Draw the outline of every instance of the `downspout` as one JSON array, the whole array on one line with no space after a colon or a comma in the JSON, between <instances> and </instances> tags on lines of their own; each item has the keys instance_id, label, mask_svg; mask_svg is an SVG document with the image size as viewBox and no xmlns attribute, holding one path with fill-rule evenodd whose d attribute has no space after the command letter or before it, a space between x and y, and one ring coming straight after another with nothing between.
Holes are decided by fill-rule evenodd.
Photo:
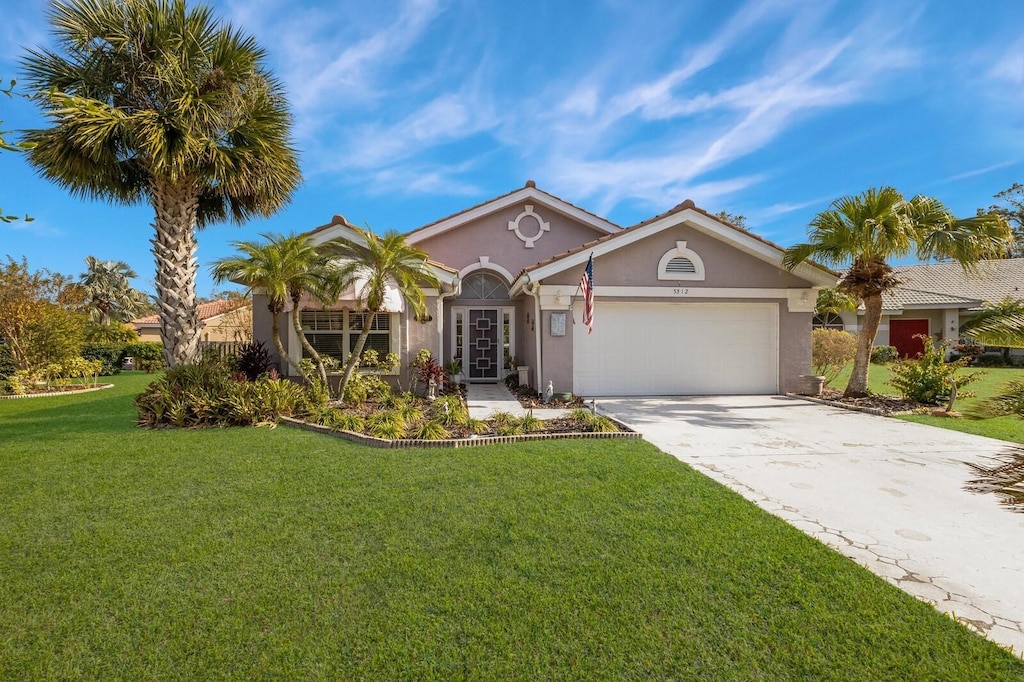
<instances>
[{"instance_id":1,"label":"downspout","mask_svg":"<svg viewBox=\"0 0 1024 682\"><path fill-rule=\"evenodd\" d=\"M457 295L461 289L461 278L456 278L453 282L451 291L445 293L439 292L436 304L437 312L439 343L438 347L440 358L443 359L445 320L444 311L444 300Z\"/></svg>"},{"instance_id":2,"label":"downspout","mask_svg":"<svg viewBox=\"0 0 1024 682\"><path fill-rule=\"evenodd\" d=\"M524 288L525 292L534 298L535 308L534 312L535 338L536 362L536 380L535 389L540 395L544 390L542 379L542 350L541 346L542 336L542 320L540 316L541 311L540 302L540 282L533 282Z\"/></svg>"}]
</instances>

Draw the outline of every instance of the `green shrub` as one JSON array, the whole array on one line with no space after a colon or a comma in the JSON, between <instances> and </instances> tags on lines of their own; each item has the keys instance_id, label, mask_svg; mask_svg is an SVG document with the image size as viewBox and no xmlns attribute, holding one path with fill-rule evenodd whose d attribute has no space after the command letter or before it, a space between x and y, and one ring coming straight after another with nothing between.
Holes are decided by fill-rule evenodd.
<instances>
[{"instance_id":1,"label":"green shrub","mask_svg":"<svg viewBox=\"0 0 1024 682\"><path fill-rule=\"evenodd\" d=\"M122 359L124 356L124 344L100 343L87 343L82 346L81 353L81 357L90 360L99 360L102 364L100 374L106 376L117 374L121 372Z\"/></svg>"},{"instance_id":2,"label":"green shrub","mask_svg":"<svg viewBox=\"0 0 1024 682\"><path fill-rule=\"evenodd\" d=\"M402 437L406 428L406 424L399 413L391 411L381 411L373 414L367 418L366 423L367 431L374 437L386 439L397 439Z\"/></svg>"},{"instance_id":3,"label":"green shrub","mask_svg":"<svg viewBox=\"0 0 1024 682\"><path fill-rule=\"evenodd\" d=\"M150 373L163 368L165 364L162 344L158 342L137 342L126 344L124 348L124 355L133 358L135 369L143 370Z\"/></svg>"},{"instance_id":4,"label":"green shrub","mask_svg":"<svg viewBox=\"0 0 1024 682\"><path fill-rule=\"evenodd\" d=\"M253 381L270 370L273 365L271 354L262 341L254 341L240 345L234 359L232 369L243 373L249 381Z\"/></svg>"},{"instance_id":5,"label":"green shrub","mask_svg":"<svg viewBox=\"0 0 1024 682\"><path fill-rule=\"evenodd\" d=\"M952 385L955 384L961 397L968 396L959 392L960 388L978 379L977 373L957 376L957 372L966 365L966 358L951 362L945 362L943 346L936 347L930 336L918 335L923 339L924 350L920 358L903 360L894 363L890 369L890 383L905 399L924 404L936 404L950 399Z\"/></svg>"},{"instance_id":6,"label":"green shrub","mask_svg":"<svg viewBox=\"0 0 1024 682\"><path fill-rule=\"evenodd\" d=\"M1001 354L995 353L985 353L974 356L972 361L969 363L973 366L982 367L1002 367L1006 365L1005 359Z\"/></svg>"},{"instance_id":7,"label":"green shrub","mask_svg":"<svg viewBox=\"0 0 1024 682\"><path fill-rule=\"evenodd\" d=\"M195 427L249 426L275 422L282 416L303 416L308 412L310 400L307 390L295 382L265 375L253 382L231 380L220 367L214 364L181 365L169 370L164 376L151 383L134 401L139 411L139 423L150 428L171 426L180 428Z\"/></svg>"},{"instance_id":8,"label":"green shrub","mask_svg":"<svg viewBox=\"0 0 1024 682\"><path fill-rule=\"evenodd\" d=\"M824 376L826 385L832 382L849 362L853 360L857 349L857 342L856 335L842 330L822 328L812 330L812 368L816 375Z\"/></svg>"},{"instance_id":9,"label":"green shrub","mask_svg":"<svg viewBox=\"0 0 1024 682\"><path fill-rule=\"evenodd\" d=\"M871 351L870 362L874 364L887 364L898 359L899 353L895 346L888 345L883 346L874 346Z\"/></svg>"},{"instance_id":10,"label":"green shrub","mask_svg":"<svg viewBox=\"0 0 1024 682\"><path fill-rule=\"evenodd\" d=\"M532 410L531 410L519 419L519 426L524 433L528 433L539 430L542 426L542 421L538 418L534 416Z\"/></svg>"},{"instance_id":11,"label":"green shrub","mask_svg":"<svg viewBox=\"0 0 1024 682\"><path fill-rule=\"evenodd\" d=\"M450 437L450 433L446 427L438 421L428 420L413 425L408 428L406 433L406 437L422 440L442 440Z\"/></svg>"},{"instance_id":12,"label":"green shrub","mask_svg":"<svg viewBox=\"0 0 1024 682\"><path fill-rule=\"evenodd\" d=\"M437 420L445 426L449 428L457 425L464 425L468 417L468 411L460 396L456 395L446 395L440 397L432 403L431 408L432 418Z\"/></svg>"}]
</instances>

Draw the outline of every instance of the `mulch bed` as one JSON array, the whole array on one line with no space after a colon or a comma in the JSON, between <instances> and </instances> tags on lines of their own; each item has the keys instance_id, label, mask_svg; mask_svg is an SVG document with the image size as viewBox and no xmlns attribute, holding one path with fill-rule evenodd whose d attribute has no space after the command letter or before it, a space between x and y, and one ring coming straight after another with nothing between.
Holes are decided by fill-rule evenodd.
<instances>
[{"instance_id":1,"label":"mulch bed","mask_svg":"<svg viewBox=\"0 0 1024 682\"><path fill-rule=\"evenodd\" d=\"M922 407L918 403L898 397L881 394L876 394L861 398L844 398L841 391L825 388L820 397L821 399L857 408L869 410L878 414L888 415L911 412Z\"/></svg>"},{"instance_id":2,"label":"mulch bed","mask_svg":"<svg viewBox=\"0 0 1024 682\"><path fill-rule=\"evenodd\" d=\"M526 385L510 389L516 396L522 406L527 409L534 408L570 409L577 408L582 408L587 406L584 400L578 396L574 396L569 400L553 399L549 402L545 402L543 398L538 396L536 391Z\"/></svg>"}]
</instances>

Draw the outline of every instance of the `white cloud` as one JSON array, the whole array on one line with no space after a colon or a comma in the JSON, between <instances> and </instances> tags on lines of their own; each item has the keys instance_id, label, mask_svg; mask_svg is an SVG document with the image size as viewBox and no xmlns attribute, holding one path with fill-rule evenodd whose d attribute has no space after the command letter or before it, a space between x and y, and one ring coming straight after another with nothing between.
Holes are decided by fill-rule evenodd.
<instances>
[{"instance_id":1,"label":"white cloud","mask_svg":"<svg viewBox=\"0 0 1024 682\"><path fill-rule=\"evenodd\" d=\"M46 238L54 238L66 236L66 232L43 221L38 219L26 221L23 218L9 223L6 223L2 226L11 230L30 234L37 237Z\"/></svg>"}]
</instances>

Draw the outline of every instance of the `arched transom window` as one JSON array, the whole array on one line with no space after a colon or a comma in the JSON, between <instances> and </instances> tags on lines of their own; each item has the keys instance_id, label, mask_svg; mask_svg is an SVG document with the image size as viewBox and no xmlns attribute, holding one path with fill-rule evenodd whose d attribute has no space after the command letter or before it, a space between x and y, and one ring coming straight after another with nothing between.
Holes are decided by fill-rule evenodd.
<instances>
[{"instance_id":1,"label":"arched transom window","mask_svg":"<svg viewBox=\"0 0 1024 682\"><path fill-rule=\"evenodd\" d=\"M837 313L828 312L821 314L815 315L812 320L812 329L824 328L829 329L844 330L845 326L841 317Z\"/></svg>"},{"instance_id":2,"label":"arched transom window","mask_svg":"<svg viewBox=\"0 0 1024 682\"><path fill-rule=\"evenodd\" d=\"M658 279L677 281L682 280L703 281L705 277L705 271L702 259L692 250L687 248L685 241L676 241L676 248L665 253L661 259L658 270Z\"/></svg>"},{"instance_id":3,"label":"arched transom window","mask_svg":"<svg viewBox=\"0 0 1024 682\"><path fill-rule=\"evenodd\" d=\"M498 277L492 274L478 271L468 275L463 279L461 292L458 298L480 300L507 300L509 296L508 286Z\"/></svg>"}]
</instances>

